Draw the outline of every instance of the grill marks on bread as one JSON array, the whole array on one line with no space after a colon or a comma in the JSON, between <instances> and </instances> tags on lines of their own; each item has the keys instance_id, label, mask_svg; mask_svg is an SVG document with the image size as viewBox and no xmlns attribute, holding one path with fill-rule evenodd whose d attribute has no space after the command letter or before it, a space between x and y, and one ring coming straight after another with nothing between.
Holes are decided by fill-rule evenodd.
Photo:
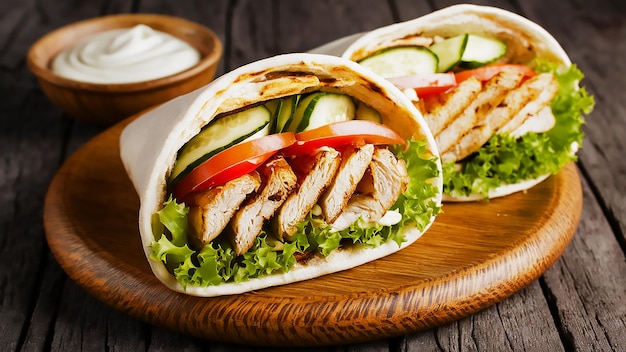
<instances>
[{"instance_id":1,"label":"grill marks on bread","mask_svg":"<svg viewBox=\"0 0 626 352\"><path fill-rule=\"evenodd\" d=\"M483 84L474 78L467 79L450 91L439 96L421 100L415 104L421 111L435 138L443 161L459 161L475 152L481 147L496 133L505 133L512 134L530 118L538 115L547 108L558 91L558 83L553 75L545 73L536 75L524 81L522 75L515 71L503 71Z\"/></svg>"},{"instance_id":2,"label":"grill marks on bread","mask_svg":"<svg viewBox=\"0 0 626 352\"><path fill-rule=\"evenodd\" d=\"M405 189L409 180L405 163L387 149L368 144L346 148L341 151L331 148L321 148L315 155L288 159L276 156L256 171L231 181L222 186L199 192L193 195L188 219L190 227L191 242L199 248L225 233L232 244L236 254L241 255L249 250L266 224L276 238L289 240L297 230L297 224L305 219L314 206L319 205L324 220L336 230L343 229L361 218L367 221L377 221L386 213Z\"/></svg>"}]
</instances>

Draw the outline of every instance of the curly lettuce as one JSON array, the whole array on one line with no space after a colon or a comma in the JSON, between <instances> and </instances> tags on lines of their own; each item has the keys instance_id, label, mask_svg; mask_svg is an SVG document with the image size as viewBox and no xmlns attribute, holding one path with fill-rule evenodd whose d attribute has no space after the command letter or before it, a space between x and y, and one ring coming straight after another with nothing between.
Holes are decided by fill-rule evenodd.
<instances>
[{"instance_id":1,"label":"curly lettuce","mask_svg":"<svg viewBox=\"0 0 626 352\"><path fill-rule=\"evenodd\" d=\"M367 223L360 220L342 231L332 231L330 226L322 219L311 212L306 219L297 225L297 230L291 241L279 242L270 235L270 231L264 230L257 238L252 248L242 256L237 256L228 240L220 238L206 245L199 251L191 249L187 243L187 214L189 209L170 197L157 214L163 231L150 245L152 252L149 259L163 262L184 288L189 285L203 287L230 282L242 282L250 279L278 273L287 272L296 264L298 256L308 252L325 257L342 246L359 244L368 247L375 247L392 240L400 246L406 240L403 235L405 228L414 227L421 232L441 210L437 202L439 189L431 180L439 176L437 158L428 153L425 141L409 141L408 146L405 150L395 150L396 155L405 161L410 178L406 191L401 195L392 208L402 214L402 220L396 225L386 226L376 223Z\"/></svg>"},{"instance_id":2,"label":"curly lettuce","mask_svg":"<svg viewBox=\"0 0 626 352\"><path fill-rule=\"evenodd\" d=\"M468 196L472 194L480 194L487 199L490 191L504 184L514 184L521 181L534 179L547 174L557 174L567 163L578 160L572 149L573 144L582 145L583 135L582 126L585 122L583 114L590 114L594 105L594 100L579 83L585 77L575 64L565 68L556 63L537 59L535 70L539 72L548 72L554 74L559 84L559 92L550 105L557 124L551 130L544 133L528 133L516 139L506 134L496 134L482 147L459 166L454 161L443 163L444 193L459 196Z\"/></svg>"}]
</instances>

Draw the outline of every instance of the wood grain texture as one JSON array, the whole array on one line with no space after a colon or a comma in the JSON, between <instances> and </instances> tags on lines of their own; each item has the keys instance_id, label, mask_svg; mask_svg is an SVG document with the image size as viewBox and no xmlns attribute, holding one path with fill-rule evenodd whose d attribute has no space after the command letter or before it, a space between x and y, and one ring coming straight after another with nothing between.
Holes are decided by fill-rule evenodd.
<instances>
[{"instance_id":1,"label":"wood grain texture","mask_svg":"<svg viewBox=\"0 0 626 352\"><path fill-rule=\"evenodd\" d=\"M583 219L580 223L577 233L561 259L554 265L553 269L545 273L543 281L549 298L555 305L558 319L562 325L562 335L566 337L564 341L566 347L571 350L586 350L587 346L583 341L593 341L594 349L600 351L619 351L626 350L626 300L624 296L626 284L626 262L622 258L623 254L618 241L611 230L610 225L602 216L602 211L584 181L584 196ZM579 319L584 315L588 319Z\"/></svg>"},{"instance_id":2,"label":"wood grain texture","mask_svg":"<svg viewBox=\"0 0 626 352\"><path fill-rule=\"evenodd\" d=\"M94 138L70 158L55 177L49 189L44 208L44 224L49 245L56 259L70 277L94 296L119 310L156 325L214 340L262 345L324 345L372 340L405 334L441 325L475 313L513 294L540 276L564 251L577 227L582 205L580 181L575 167L571 165L528 192L486 202L444 205L444 212L429 231L415 244L386 258L346 271L303 282L232 296L201 298L175 293L159 283L151 272L141 249L137 226L138 200L119 158L118 139L124 124L119 124Z\"/></svg>"}]
</instances>

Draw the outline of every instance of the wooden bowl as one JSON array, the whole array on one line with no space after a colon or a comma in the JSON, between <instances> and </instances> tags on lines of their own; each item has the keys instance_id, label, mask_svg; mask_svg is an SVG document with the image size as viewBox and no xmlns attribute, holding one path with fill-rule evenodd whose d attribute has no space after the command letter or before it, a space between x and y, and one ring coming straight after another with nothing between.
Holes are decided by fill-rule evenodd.
<instances>
[{"instance_id":1,"label":"wooden bowl","mask_svg":"<svg viewBox=\"0 0 626 352\"><path fill-rule=\"evenodd\" d=\"M71 117L99 125L110 125L147 108L164 102L205 85L212 81L223 50L221 41L215 33L205 26L180 18L165 15L145 14L122 14L88 19L56 29L35 42L27 54L27 63L30 70L36 77L41 88L50 101ZM166 77L135 83L111 84L100 84L77 81L65 78L53 73L50 67L55 56L63 50L74 45L86 37L108 30L134 27L138 24L145 24L155 29L172 35L189 43L201 53L200 62L187 70Z\"/></svg>"}]
</instances>

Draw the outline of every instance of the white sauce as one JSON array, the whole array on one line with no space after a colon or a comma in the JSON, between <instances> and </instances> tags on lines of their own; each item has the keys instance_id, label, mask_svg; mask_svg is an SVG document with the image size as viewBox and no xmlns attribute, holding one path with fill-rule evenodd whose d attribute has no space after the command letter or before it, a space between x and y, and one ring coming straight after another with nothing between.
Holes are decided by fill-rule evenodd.
<instances>
[{"instance_id":1,"label":"white sauce","mask_svg":"<svg viewBox=\"0 0 626 352\"><path fill-rule=\"evenodd\" d=\"M399 212L395 210L388 210L377 222L382 225L385 226L392 226L399 223L402 219L402 214Z\"/></svg>"},{"instance_id":2,"label":"white sauce","mask_svg":"<svg viewBox=\"0 0 626 352\"><path fill-rule=\"evenodd\" d=\"M189 44L169 34L155 30L145 25L138 25L128 29L111 30L91 37L62 52L53 60L52 67L53 72L63 77L83 82L116 84L140 82L165 77L185 70L197 64L200 60L201 54Z\"/></svg>"},{"instance_id":3,"label":"white sauce","mask_svg":"<svg viewBox=\"0 0 626 352\"><path fill-rule=\"evenodd\" d=\"M402 220L402 215L399 211L395 210L388 210L378 221L374 222L383 226L392 226L398 223ZM339 221L335 221L331 226L331 232L337 232L342 230L350 226L352 222L358 220L353 217L344 218L340 217ZM316 206L319 210L319 215L321 215L321 208L317 204L312 208L313 215L316 215ZM366 222L362 224L359 224L361 228L366 229L372 222ZM357 217L359 215L353 214Z\"/></svg>"}]
</instances>

